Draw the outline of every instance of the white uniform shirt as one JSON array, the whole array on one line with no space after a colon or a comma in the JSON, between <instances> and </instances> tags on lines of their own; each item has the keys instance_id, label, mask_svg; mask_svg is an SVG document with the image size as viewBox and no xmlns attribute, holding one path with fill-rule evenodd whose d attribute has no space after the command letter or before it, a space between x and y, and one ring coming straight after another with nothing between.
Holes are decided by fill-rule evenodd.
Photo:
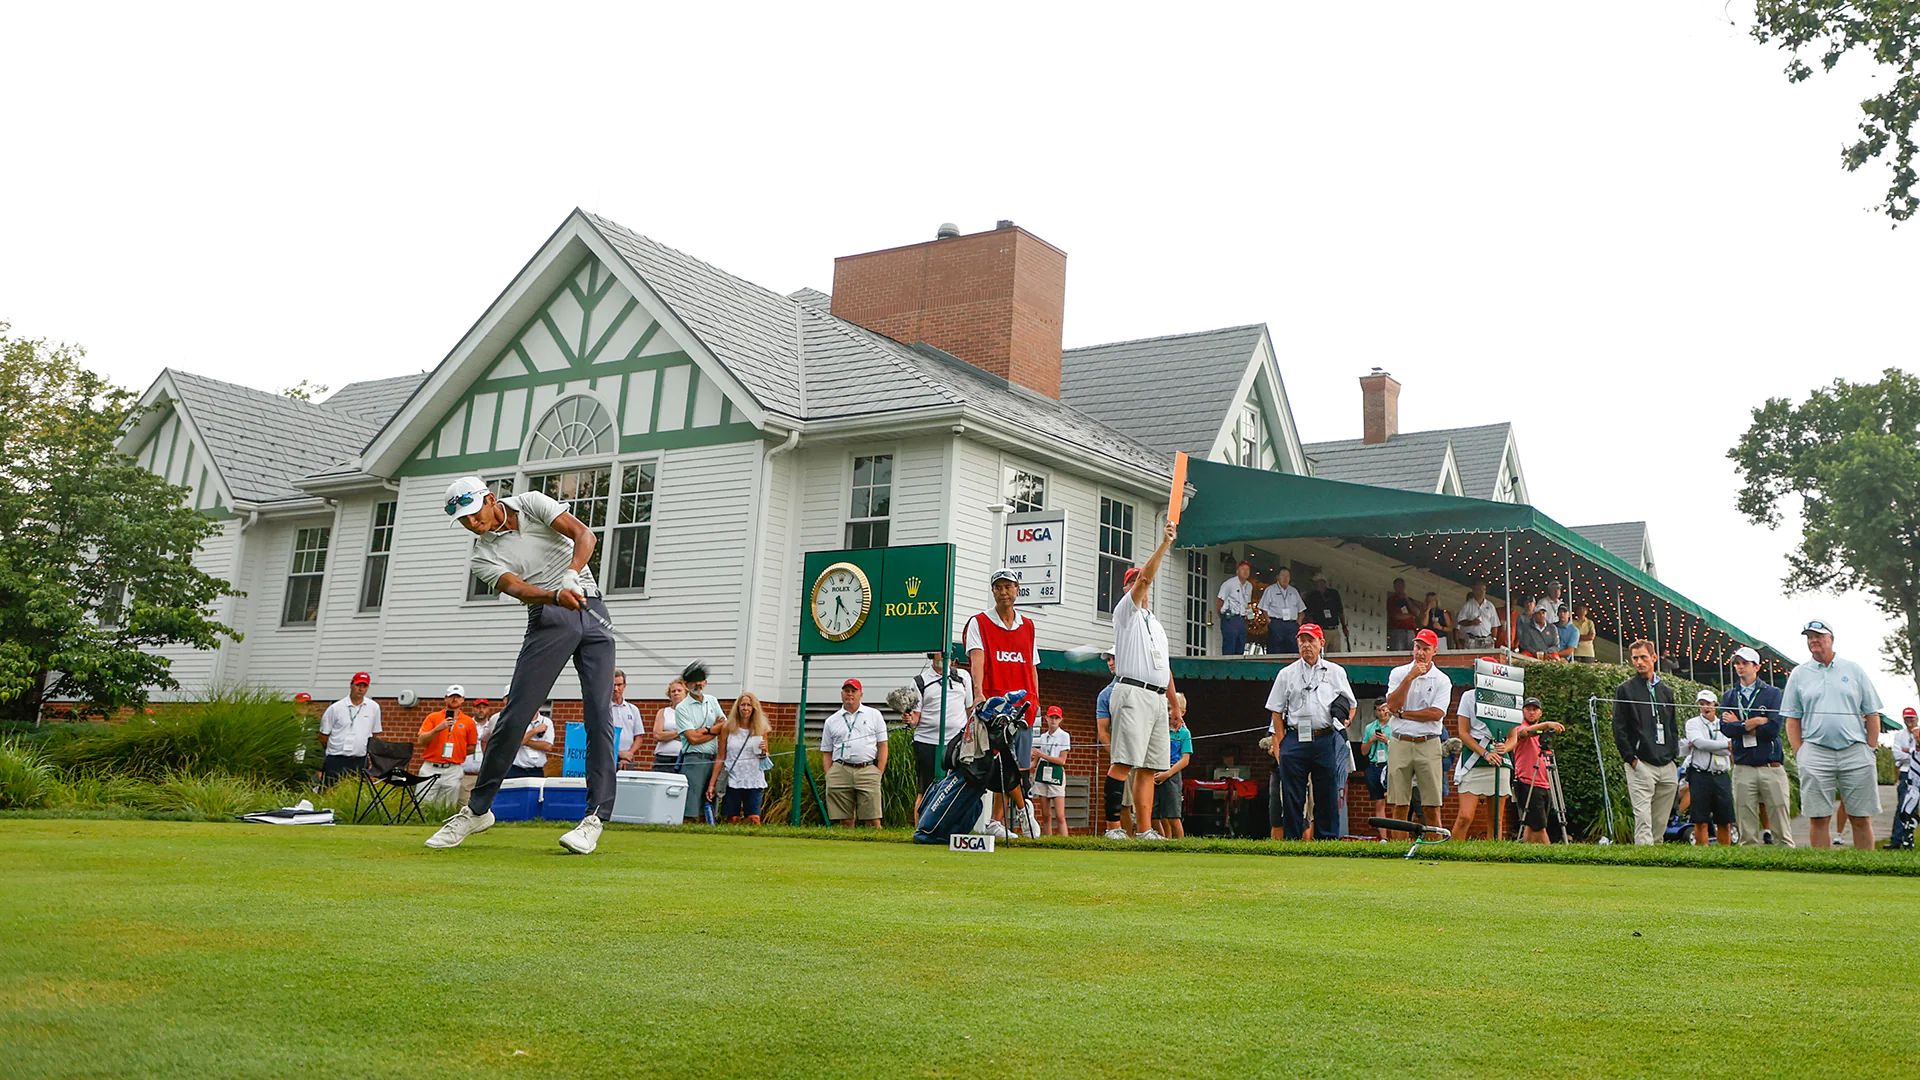
<instances>
[{"instance_id":1,"label":"white uniform shirt","mask_svg":"<svg viewBox=\"0 0 1920 1080\"><path fill-rule=\"evenodd\" d=\"M1275 583L1268 586L1262 593L1258 606L1274 619L1282 621L1296 621L1305 607L1304 599L1293 585L1282 585Z\"/></svg>"},{"instance_id":2,"label":"white uniform shirt","mask_svg":"<svg viewBox=\"0 0 1920 1080\"><path fill-rule=\"evenodd\" d=\"M1546 596L1536 597L1534 604L1534 610L1545 609L1548 613L1548 620L1550 624L1557 623L1561 609L1565 602L1564 600L1557 600Z\"/></svg>"},{"instance_id":3,"label":"white uniform shirt","mask_svg":"<svg viewBox=\"0 0 1920 1080\"><path fill-rule=\"evenodd\" d=\"M477 537L471 561L472 572L488 585L496 588L501 573L511 573L537 588L550 591L559 585L562 574L570 567L574 550L573 541L550 526L561 514L570 513L570 504L558 502L542 493L530 491L499 500L518 513L518 527L515 531L488 533ZM589 566L579 572L580 581L587 595L597 595L599 591Z\"/></svg>"},{"instance_id":4,"label":"white uniform shirt","mask_svg":"<svg viewBox=\"0 0 1920 1080\"><path fill-rule=\"evenodd\" d=\"M350 699L344 698L334 702L324 711L320 724L320 733L328 736L326 756L362 757L367 753L367 742L371 735L382 733L381 711L377 701L369 697L359 706L353 705Z\"/></svg>"},{"instance_id":5,"label":"white uniform shirt","mask_svg":"<svg viewBox=\"0 0 1920 1080\"><path fill-rule=\"evenodd\" d=\"M1481 746L1492 749L1496 743L1491 730L1477 715L1477 700L1474 690L1469 689L1463 693L1456 711L1458 715L1468 719L1468 731ZM1462 751L1456 762L1454 776L1456 783L1465 778L1472 769L1484 765L1492 767L1490 762L1463 745ZM1510 773L1510 759L1502 768L1502 773Z\"/></svg>"},{"instance_id":6,"label":"white uniform shirt","mask_svg":"<svg viewBox=\"0 0 1920 1080\"><path fill-rule=\"evenodd\" d=\"M1729 771L1731 766L1730 748L1731 740L1720 731L1716 705L1716 719L1709 720L1696 714L1687 720L1679 749L1689 767L1717 773Z\"/></svg>"},{"instance_id":7,"label":"white uniform shirt","mask_svg":"<svg viewBox=\"0 0 1920 1080\"><path fill-rule=\"evenodd\" d=\"M631 757L633 748L644 724L639 708L630 701L622 701L611 706L612 721L619 734L616 750L617 756Z\"/></svg>"},{"instance_id":8,"label":"white uniform shirt","mask_svg":"<svg viewBox=\"0 0 1920 1080\"><path fill-rule=\"evenodd\" d=\"M1217 598L1222 603L1221 614L1229 616L1247 616L1251 604L1253 584L1251 580L1243 581L1236 575L1223 583L1217 593Z\"/></svg>"},{"instance_id":9,"label":"white uniform shirt","mask_svg":"<svg viewBox=\"0 0 1920 1080\"><path fill-rule=\"evenodd\" d=\"M1150 610L1136 605L1128 591L1122 594L1114 606L1112 613L1114 631L1115 673L1118 678L1129 678L1152 686L1165 687L1171 682L1171 676L1167 638L1164 629Z\"/></svg>"},{"instance_id":10,"label":"white uniform shirt","mask_svg":"<svg viewBox=\"0 0 1920 1080\"><path fill-rule=\"evenodd\" d=\"M1344 699L1350 713L1358 704L1344 668L1323 658L1311 666L1302 658L1282 669L1275 679L1266 703L1268 713L1280 713L1289 727L1298 730L1304 727L1309 733L1330 730L1336 725L1330 709L1334 701ZM1276 731L1276 738L1285 733Z\"/></svg>"},{"instance_id":11,"label":"white uniform shirt","mask_svg":"<svg viewBox=\"0 0 1920 1080\"><path fill-rule=\"evenodd\" d=\"M844 761L849 764L863 764L877 761L878 747L887 740L885 721L877 710L863 704L851 715L843 708L830 715L824 725L821 750L836 762Z\"/></svg>"},{"instance_id":12,"label":"white uniform shirt","mask_svg":"<svg viewBox=\"0 0 1920 1080\"><path fill-rule=\"evenodd\" d=\"M963 647L969 653L975 650L984 651L983 637L977 621L972 618L967 618L963 635ZM1025 616L1016 610L1011 623L1002 623L998 617L996 608L988 608L983 614L999 628L1010 631L1019 629L1026 621Z\"/></svg>"},{"instance_id":13,"label":"white uniform shirt","mask_svg":"<svg viewBox=\"0 0 1920 1080\"><path fill-rule=\"evenodd\" d=\"M1451 682L1436 664L1426 674L1419 677L1408 690L1402 711L1417 711L1430 708L1439 708L1444 715L1451 699ZM1445 735L1444 720L1422 721L1410 720L1395 716L1389 726L1395 735ZM1413 665L1410 663L1393 668L1388 681L1388 696L1411 674Z\"/></svg>"},{"instance_id":14,"label":"white uniform shirt","mask_svg":"<svg viewBox=\"0 0 1920 1080\"><path fill-rule=\"evenodd\" d=\"M465 775L477 775L480 771L484 754L482 743L490 736L495 723L495 718L490 718L476 722L477 738L468 756L463 763L462 770Z\"/></svg>"},{"instance_id":15,"label":"white uniform shirt","mask_svg":"<svg viewBox=\"0 0 1920 1080\"><path fill-rule=\"evenodd\" d=\"M914 742L939 745L943 729L949 741L964 726L972 699L972 687L970 673L955 664L950 676L945 679L945 704L944 729L942 725L942 677L929 663L915 679L914 684L920 693L919 720L914 732Z\"/></svg>"},{"instance_id":16,"label":"white uniform shirt","mask_svg":"<svg viewBox=\"0 0 1920 1080\"><path fill-rule=\"evenodd\" d=\"M544 768L548 760L548 753L521 744L517 749L514 761L515 766L530 768ZM527 734L537 739L551 743L553 739L553 722L544 716L536 714L527 729Z\"/></svg>"},{"instance_id":17,"label":"white uniform shirt","mask_svg":"<svg viewBox=\"0 0 1920 1080\"><path fill-rule=\"evenodd\" d=\"M1501 623L1496 607L1491 600L1475 601L1469 597L1457 613L1456 623L1465 634L1474 637L1491 637Z\"/></svg>"},{"instance_id":18,"label":"white uniform shirt","mask_svg":"<svg viewBox=\"0 0 1920 1080\"><path fill-rule=\"evenodd\" d=\"M1065 754L1071 749L1072 741L1068 731L1064 726L1054 731L1042 730L1034 736L1036 753L1042 753L1052 756L1060 756Z\"/></svg>"}]
</instances>

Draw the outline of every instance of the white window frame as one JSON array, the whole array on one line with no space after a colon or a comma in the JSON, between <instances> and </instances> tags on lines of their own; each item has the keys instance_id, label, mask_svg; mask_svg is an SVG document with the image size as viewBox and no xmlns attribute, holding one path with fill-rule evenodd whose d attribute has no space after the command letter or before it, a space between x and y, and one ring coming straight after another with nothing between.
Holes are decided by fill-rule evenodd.
<instances>
[{"instance_id":1,"label":"white window frame","mask_svg":"<svg viewBox=\"0 0 1920 1080\"><path fill-rule=\"evenodd\" d=\"M364 548L363 569L357 601L356 615L377 615L383 609L389 583L394 540L397 535L398 507L399 503L397 498L378 500L371 505L367 538ZM370 606L365 602L375 559L381 559L381 592L380 603ZM377 520L382 506L393 507L391 519L385 527L387 533L385 550L375 551L374 546L382 527Z\"/></svg>"},{"instance_id":2,"label":"white window frame","mask_svg":"<svg viewBox=\"0 0 1920 1080\"><path fill-rule=\"evenodd\" d=\"M648 594L648 585L615 588L611 566L618 544L618 534L624 530L645 529L647 536L644 554L650 580L651 558L659 524L659 496L665 455L654 453L615 460L610 495L609 521L606 528L608 542L605 551L595 551L600 565L596 570L596 578L606 596L645 598ZM620 520L621 500L625 496L624 473L629 467L652 468L652 487L647 521L623 524Z\"/></svg>"},{"instance_id":3,"label":"white window frame","mask_svg":"<svg viewBox=\"0 0 1920 1080\"><path fill-rule=\"evenodd\" d=\"M1039 512L1048 509L1047 500L1052 488L1052 478L1049 472L1012 459L1002 459L1000 494L1003 504L1007 506L1009 513ZM1039 482L1041 493L1040 503L1033 505L1024 505L1016 502L1012 494L1015 477L1020 474L1031 476Z\"/></svg>"},{"instance_id":4,"label":"white window frame","mask_svg":"<svg viewBox=\"0 0 1920 1080\"><path fill-rule=\"evenodd\" d=\"M521 467L512 473L482 477L490 485L506 482L513 486L508 495L530 492L530 476L603 469L609 469L608 512L606 523L597 528L589 527L596 534L596 548L592 568L595 579L605 596L627 599L645 599L651 594L648 587L614 589L611 568L619 530L639 526L620 524L619 517L625 468L651 466L653 473L653 502L647 523L647 556L649 571L661 520L659 509L660 487L665 468L663 451L651 451L626 455L597 455L589 457L559 458L533 463L533 468ZM497 601L497 592L478 592L475 588L478 579L469 571L464 604L490 604Z\"/></svg>"},{"instance_id":5,"label":"white window frame","mask_svg":"<svg viewBox=\"0 0 1920 1080\"><path fill-rule=\"evenodd\" d=\"M317 627L320 611L326 601L324 595L327 559L331 549L332 523L305 526L296 524L290 538L289 562L286 571L282 597L280 627L284 629L312 629ZM289 606L296 578L303 580L311 579L316 583L311 587L320 590L318 601L313 606L314 618L294 621L288 619ZM319 555L314 569L303 571L297 569L302 552ZM304 549L300 546L303 534L321 533L319 546Z\"/></svg>"},{"instance_id":6,"label":"white window frame","mask_svg":"<svg viewBox=\"0 0 1920 1080\"><path fill-rule=\"evenodd\" d=\"M893 539L892 526L895 522L894 509L898 485L898 469L901 456L897 447L878 447L852 451L844 457L842 493L840 504L842 519L840 534L843 548L853 548L851 541L851 528L856 525L885 522L887 529L887 542L879 545L869 545L862 550L879 550L890 546ZM888 501L888 514L853 517L852 508L856 460L860 458L877 458L883 456L889 458Z\"/></svg>"},{"instance_id":7,"label":"white window frame","mask_svg":"<svg viewBox=\"0 0 1920 1080\"><path fill-rule=\"evenodd\" d=\"M1141 505L1136 498L1118 493L1104 490L1096 494L1096 528L1094 532L1096 577L1092 593L1096 617L1105 621L1111 621L1113 603L1117 603L1118 593L1113 595L1109 604L1103 609L1100 598L1102 584L1108 579L1107 560L1123 561L1126 567L1137 566L1140 535ZM1104 535L1108 529L1104 504L1110 502L1127 507L1131 510L1132 524L1127 531L1130 552L1125 558L1107 553Z\"/></svg>"}]
</instances>

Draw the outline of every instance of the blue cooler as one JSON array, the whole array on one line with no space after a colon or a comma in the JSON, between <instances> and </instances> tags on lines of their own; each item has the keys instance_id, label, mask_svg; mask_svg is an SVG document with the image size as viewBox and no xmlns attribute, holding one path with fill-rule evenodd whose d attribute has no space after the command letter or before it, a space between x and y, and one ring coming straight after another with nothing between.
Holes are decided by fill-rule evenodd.
<instances>
[{"instance_id":1,"label":"blue cooler","mask_svg":"<svg viewBox=\"0 0 1920 1080\"><path fill-rule=\"evenodd\" d=\"M563 777L555 778L550 777L545 780L539 816L548 820L578 822L587 815L587 801L586 780L582 778Z\"/></svg>"},{"instance_id":2,"label":"blue cooler","mask_svg":"<svg viewBox=\"0 0 1920 1080\"><path fill-rule=\"evenodd\" d=\"M490 808L498 821L526 821L538 818L542 800L543 786L547 781L543 778L512 778L504 780Z\"/></svg>"}]
</instances>

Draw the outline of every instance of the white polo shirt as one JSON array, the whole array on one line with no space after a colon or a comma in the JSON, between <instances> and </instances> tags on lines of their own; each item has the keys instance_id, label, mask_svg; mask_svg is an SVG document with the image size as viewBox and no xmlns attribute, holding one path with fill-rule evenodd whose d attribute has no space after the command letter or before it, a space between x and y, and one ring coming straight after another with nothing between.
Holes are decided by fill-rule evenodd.
<instances>
[{"instance_id":1,"label":"white polo shirt","mask_svg":"<svg viewBox=\"0 0 1920 1080\"><path fill-rule=\"evenodd\" d=\"M1439 708L1443 714L1442 720L1418 721L1394 717L1389 725L1394 735L1445 735L1444 714L1451 700L1451 682L1436 664L1409 687L1403 711L1417 711L1430 708ZM1388 682L1388 696L1412 673L1413 663L1395 667L1390 674Z\"/></svg>"},{"instance_id":2,"label":"white polo shirt","mask_svg":"<svg viewBox=\"0 0 1920 1080\"><path fill-rule=\"evenodd\" d=\"M551 527L553 521L570 511L570 503L561 503L540 492L530 491L498 500L518 513L518 525L516 531L481 534L477 537L471 561L472 572L491 587L496 587L502 573L511 573L536 588L550 590L555 589L573 560L574 545L571 539ZM578 573L587 596L598 595L599 591L589 566Z\"/></svg>"},{"instance_id":3,"label":"white polo shirt","mask_svg":"<svg viewBox=\"0 0 1920 1080\"><path fill-rule=\"evenodd\" d=\"M382 733L381 711L378 702L369 697L356 707L348 697L334 702L325 710L320 722L320 733L328 736L326 756L363 757L367 751L367 743L371 735Z\"/></svg>"},{"instance_id":4,"label":"white polo shirt","mask_svg":"<svg viewBox=\"0 0 1920 1080\"><path fill-rule=\"evenodd\" d=\"M913 682L920 695L919 722L914 731L914 742L939 745L943 729L949 741L964 726L972 699L971 675L965 669L955 665L949 677L945 678L945 722L942 728L942 676L928 664ZM975 626L973 620L969 620L969 627Z\"/></svg>"},{"instance_id":5,"label":"white polo shirt","mask_svg":"<svg viewBox=\"0 0 1920 1080\"><path fill-rule=\"evenodd\" d=\"M1309 732L1325 731L1337 726L1330 709L1335 701L1344 699L1350 712L1358 705L1344 668L1323 658L1311 666L1302 658L1282 669L1275 679L1266 703L1268 713L1279 713L1288 727ZM1275 731L1276 736L1283 736L1284 732Z\"/></svg>"},{"instance_id":6,"label":"white polo shirt","mask_svg":"<svg viewBox=\"0 0 1920 1080\"><path fill-rule=\"evenodd\" d=\"M1135 604L1130 592L1124 592L1115 604L1112 613L1114 632L1114 669L1117 677L1127 678L1164 688L1171 682L1167 637L1164 629L1151 611Z\"/></svg>"},{"instance_id":7,"label":"white polo shirt","mask_svg":"<svg viewBox=\"0 0 1920 1080\"><path fill-rule=\"evenodd\" d=\"M1217 593L1217 598L1221 603L1221 615L1246 617L1252 604L1253 594L1253 584L1251 580L1243 581L1236 575L1223 583Z\"/></svg>"},{"instance_id":8,"label":"white polo shirt","mask_svg":"<svg viewBox=\"0 0 1920 1080\"><path fill-rule=\"evenodd\" d=\"M1305 602L1299 591L1290 584L1285 586L1275 583L1268 586L1262 594L1258 606L1273 618L1282 621L1296 621L1305 608Z\"/></svg>"},{"instance_id":9,"label":"white polo shirt","mask_svg":"<svg viewBox=\"0 0 1920 1080\"><path fill-rule=\"evenodd\" d=\"M821 750L837 763L843 760L850 764L862 764L877 761L878 747L887 740L885 721L876 709L862 704L851 715L843 708L830 715L824 725Z\"/></svg>"},{"instance_id":10,"label":"white polo shirt","mask_svg":"<svg viewBox=\"0 0 1920 1080\"><path fill-rule=\"evenodd\" d=\"M1476 601L1469 597L1458 611L1456 617L1456 623L1465 634L1479 638L1491 637L1496 629L1502 624L1496 607L1491 600ZM1467 625L1477 619L1477 625Z\"/></svg>"},{"instance_id":11,"label":"white polo shirt","mask_svg":"<svg viewBox=\"0 0 1920 1080\"><path fill-rule=\"evenodd\" d=\"M523 745L517 748L514 765L529 768L544 768L548 760L548 753ZM553 739L553 723L544 716L536 714L527 729L527 734L537 739L551 743Z\"/></svg>"},{"instance_id":12,"label":"white polo shirt","mask_svg":"<svg viewBox=\"0 0 1920 1080\"><path fill-rule=\"evenodd\" d=\"M633 747L644 725L639 708L631 702L624 700L611 706L612 721L619 733L619 743L616 748L617 756L631 757Z\"/></svg>"}]
</instances>

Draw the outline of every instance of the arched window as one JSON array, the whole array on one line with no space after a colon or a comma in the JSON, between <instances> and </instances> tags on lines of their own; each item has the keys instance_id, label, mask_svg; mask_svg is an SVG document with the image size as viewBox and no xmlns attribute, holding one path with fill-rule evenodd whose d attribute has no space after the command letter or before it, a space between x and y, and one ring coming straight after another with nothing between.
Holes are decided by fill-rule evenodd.
<instances>
[{"instance_id":1,"label":"arched window","mask_svg":"<svg viewBox=\"0 0 1920 1080\"><path fill-rule=\"evenodd\" d=\"M531 462L614 453L617 449L618 436L610 416L596 399L586 396L574 396L562 400L550 409L534 427L525 460Z\"/></svg>"}]
</instances>

